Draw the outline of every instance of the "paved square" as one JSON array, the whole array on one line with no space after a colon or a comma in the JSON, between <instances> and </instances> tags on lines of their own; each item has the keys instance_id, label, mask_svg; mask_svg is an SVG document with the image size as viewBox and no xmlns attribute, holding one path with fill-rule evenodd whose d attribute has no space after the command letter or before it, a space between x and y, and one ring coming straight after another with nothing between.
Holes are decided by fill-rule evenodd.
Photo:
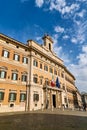
<instances>
[{"instance_id":1,"label":"paved square","mask_svg":"<svg viewBox=\"0 0 87 130\"><path fill-rule=\"evenodd\" d=\"M87 130L87 112L71 111L60 111L56 110L52 112L53 111L44 110L46 111L37 111L36 113L36 111L32 113L33 112L28 113L24 112L26 113L14 113L0 114L0 130ZM71 112L71 116L70 114Z\"/></svg>"}]
</instances>

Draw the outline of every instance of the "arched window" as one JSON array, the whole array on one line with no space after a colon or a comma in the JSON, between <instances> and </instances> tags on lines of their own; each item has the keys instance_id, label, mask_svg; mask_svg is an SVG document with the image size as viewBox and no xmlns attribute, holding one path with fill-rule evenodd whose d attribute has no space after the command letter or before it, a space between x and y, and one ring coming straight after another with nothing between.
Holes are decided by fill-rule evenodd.
<instances>
[{"instance_id":1,"label":"arched window","mask_svg":"<svg viewBox=\"0 0 87 130\"><path fill-rule=\"evenodd\" d=\"M12 70L12 75L11 79L15 81L18 80L18 70Z\"/></svg>"},{"instance_id":2,"label":"arched window","mask_svg":"<svg viewBox=\"0 0 87 130\"><path fill-rule=\"evenodd\" d=\"M28 73L26 72L22 72L21 80L22 82L26 82L27 81L27 77Z\"/></svg>"},{"instance_id":3,"label":"arched window","mask_svg":"<svg viewBox=\"0 0 87 130\"><path fill-rule=\"evenodd\" d=\"M38 67L38 63L37 60L34 60L33 63L34 66Z\"/></svg>"},{"instance_id":4,"label":"arched window","mask_svg":"<svg viewBox=\"0 0 87 130\"><path fill-rule=\"evenodd\" d=\"M51 52L51 44L49 42L49 49Z\"/></svg>"},{"instance_id":5,"label":"arched window","mask_svg":"<svg viewBox=\"0 0 87 130\"><path fill-rule=\"evenodd\" d=\"M0 68L0 77L1 79L5 79L7 74L7 69L8 71L7 67L3 66L1 67Z\"/></svg>"},{"instance_id":6,"label":"arched window","mask_svg":"<svg viewBox=\"0 0 87 130\"><path fill-rule=\"evenodd\" d=\"M34 83L38 83L38 76L39 75L35 74L33 76L33 81Z\"/></svg>"}]
</instances>

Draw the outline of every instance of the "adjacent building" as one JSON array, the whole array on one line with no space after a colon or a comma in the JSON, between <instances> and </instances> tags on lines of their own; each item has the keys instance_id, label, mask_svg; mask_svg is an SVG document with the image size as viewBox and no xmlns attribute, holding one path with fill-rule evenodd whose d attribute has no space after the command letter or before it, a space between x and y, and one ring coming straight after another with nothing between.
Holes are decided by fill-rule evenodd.
<instances>
[{"instance_id":1,"label":"adjacent building","mask_svg":"<svg viewBox=\"0 0 87 130\"><path fill-rule=\"evenodd\" d=\"M84 106L85 103L87 108L87 93L86 92L82 92L81 94L83 106Z\"/></svg>"},{"instance_id":2,"label":"adjacent building","mask_svg":"<svg viewBox=\"0 0 87 130\"><path fill-rule=\"evenodd\" d=\"M49 109L52 108L61 108L62 106L70 108L74 108L78 106L81 102L81 97L79 92L75 85L75 79L74 75L70 72L64 64L63 60L62 60L54 53L53 48L53 42L52 38L48 35L43 36L43 45L41 45L32 40L28 40L26 45L14 39L9 37L2 34L0 34L0 112L21 111L30 111L45 108Z\"/></svg>"}]
</instances>

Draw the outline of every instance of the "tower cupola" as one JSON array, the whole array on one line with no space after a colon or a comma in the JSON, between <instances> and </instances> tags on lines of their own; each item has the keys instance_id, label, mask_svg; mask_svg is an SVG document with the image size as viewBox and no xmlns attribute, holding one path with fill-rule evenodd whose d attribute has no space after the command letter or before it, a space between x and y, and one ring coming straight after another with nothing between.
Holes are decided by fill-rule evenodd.
<instances>
[{"instance_id":1,"label":"tower cupola","mask_svg":"<svg viewBox=\"0 0 87 130\"><path fill-rule=\"evenodd\" d=\"M50 51L54 50L53 49L53 42L52 38L48 35L44 35L44 37L42 38L44 42L44 47L45 47Z\"/></svg>"}]
</instances>

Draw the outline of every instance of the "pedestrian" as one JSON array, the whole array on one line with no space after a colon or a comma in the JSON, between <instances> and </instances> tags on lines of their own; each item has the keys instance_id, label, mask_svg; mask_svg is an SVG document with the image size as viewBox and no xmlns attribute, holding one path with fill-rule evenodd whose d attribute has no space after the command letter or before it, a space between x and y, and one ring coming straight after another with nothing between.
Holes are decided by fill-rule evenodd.
<instances>
[{"instance_id":1,"label":"pedestrian","mask_svg":"<svg viewBox=\"0 0 87 130\"><path fill-rule=\"evenodd\" d=\"M86 103L84 103L83 106L83 110L86 111Z\"/></svg>"}]
</instances>

